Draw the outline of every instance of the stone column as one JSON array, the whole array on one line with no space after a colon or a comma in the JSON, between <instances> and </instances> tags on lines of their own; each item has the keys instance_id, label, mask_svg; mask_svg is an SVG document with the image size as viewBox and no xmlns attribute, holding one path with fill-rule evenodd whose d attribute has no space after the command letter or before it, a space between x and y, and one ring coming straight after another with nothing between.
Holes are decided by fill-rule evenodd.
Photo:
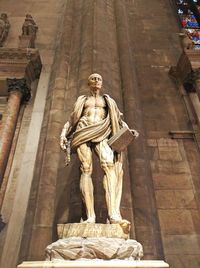
<instances>
[{"instance_id":1,"label":"stone column","mask_svg":"<svg viewBox=\"0 0 200 268\"><path fill-rule=\"evenodd\" d=\"M15 128L17 121L21 103L24 100L29 100L30 96L30 90L26 83L26 81L24 78L20 79L13 78L15 79L7 79L7 83L9 95L7 108L8 112L8 114L7 118L3 127L0 146L0 184L2 184L4 174L9 156L9 153L11 148L13 137L15 132Z\"/></svg>"},{"instance_id":2,"label":"stone column","mask_svg":"<svg viewBox=\"0 0 200 268\"><path fill-rule=\"evenodd\" d=\"M129 126L139 130L140 136L135 143L130 144L128 148L128 156L130 169L131 183L131 188L133 200L136 239L143 245L146 259L163 258L163 253L159 222L156 207L152 177L146 142L145 129L142 116L143 112L140 101L140 98L138 82L136 71L136 64L134 55L135 51L133 42L129 31L130 27L127 11L128 5L127 1L114 1L115 9L116 24L120 66L121 70L121 77L123 90L124 110L125 119ZM147 217L148 221L143 220Z\"/></svg>"}]
</instances>

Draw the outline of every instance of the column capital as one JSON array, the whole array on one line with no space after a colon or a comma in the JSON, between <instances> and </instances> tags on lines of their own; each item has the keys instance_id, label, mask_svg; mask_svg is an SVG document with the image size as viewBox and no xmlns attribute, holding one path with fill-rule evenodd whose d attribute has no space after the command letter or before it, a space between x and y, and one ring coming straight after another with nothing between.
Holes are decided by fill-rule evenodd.
<instances>
[{"instance_id":1,"label":"column capital","mask_svg":"<svg viewBox=\"0 0 200 268\"><path fill-rule=\"evenodd\" d=\"M26 80L25 78L19 78L21 79L15 78L7 78L7 83L8 91L9 93L13 91L19 91L22 95L22 101L25 102L29 101L29 100L31 96L31 91L29 86L27 85Z\"/></svg>"}]
</instances>

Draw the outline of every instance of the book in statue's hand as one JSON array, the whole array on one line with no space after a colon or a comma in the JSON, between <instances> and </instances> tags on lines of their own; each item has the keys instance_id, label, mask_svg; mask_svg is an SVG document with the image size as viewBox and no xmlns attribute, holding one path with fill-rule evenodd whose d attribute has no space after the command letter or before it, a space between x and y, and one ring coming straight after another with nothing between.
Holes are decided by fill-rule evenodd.
<instances>
[{"instance_id":1,"label":"book in statue's hand","mask_svg":"<svg viewBox=\"0 0 200 268\"><path fill-rule=\"evenodd\" d=\"M108 144L114 151L119 152L124 151L127 147L138 135L138 134L136 131L137 135L134 134L134 130L132 130L126 127L123 127L114 135L108 140Z\"/></svg>"}]
</instances>

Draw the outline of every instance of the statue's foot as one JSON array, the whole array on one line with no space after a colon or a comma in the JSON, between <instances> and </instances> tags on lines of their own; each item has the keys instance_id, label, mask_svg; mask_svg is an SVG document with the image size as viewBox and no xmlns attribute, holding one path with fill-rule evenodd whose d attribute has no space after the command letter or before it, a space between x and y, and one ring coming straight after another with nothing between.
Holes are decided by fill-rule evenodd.
<instances>
[{"instance_id":1,"label":"statue's foot","mask_svg":"<svg viewBox=\"0 0 200 268\"><path fill-rule=\"evenodd\" d=\"M86 220L84 221L83 222L81 218L81 223L89 224L88 223L90 224L91 223L95 223L96 222L95 217L90 217Z\"/></svg>"},{"instance_id":2,"label":"statue's foot","mask_svg":"<svg viewBox=\"0 0 200 268\"><path fill-rule=\"evenodd\" d=\"M124 233L127 234L131 233L130 232L131 227L131 223L127 220L126 219L122 219L120 223L119 223L121 227L122 228Z\"/></svg>"},{"instance_id":3,"label":"statue's foot","mask_svg":"<svg viewBox=\"0 0 200 268\"><path fill-rule=\"evenodd\" d=\"M119 224L123 230L123 231L125 234L129 234L130 233L131 223L127 220L126 219L122 219L122 217L121 216L117 216L115 217L111 217L110 219L110 223L113 224Z\"/></svg>"},{"instance_id":4,"label":"statue's foot","mask_svg":"<svg viewBox=\"0 0 200 268\"><path fill-rule=\"evenodd\" d=\"M122 219L121 215L117 215L119 214L111 216L109 220L111 224L120 224L122 220Z\"/></svg>"}]
</instances>

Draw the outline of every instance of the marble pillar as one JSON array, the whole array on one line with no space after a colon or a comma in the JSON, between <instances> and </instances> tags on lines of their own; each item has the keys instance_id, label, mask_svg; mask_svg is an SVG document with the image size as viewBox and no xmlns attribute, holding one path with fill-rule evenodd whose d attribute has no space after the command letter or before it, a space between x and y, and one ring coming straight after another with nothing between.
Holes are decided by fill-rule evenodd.
<instances>
[{"instance_id":1,"label":"marble pillar","mask_svg":"<svg viewBox=\"0 0 200 268\"><path fill-rule=\"evenodd\" d=\"M132 9L132 5L126 1L114 1L117 35L118 48L122 88L123 93L124 111L125 118L128 125L138 130L140 134L140 136L135 143L130 144L128 151L129 169L131 181L131 187L132 199L134 200L132 205L134 209L133 214L134 214L135 236L136 239L141 242L144 248L145 256L148 259L163 258L163 253L159 222L158 216L156 210L153 181L152 179L150 163L147 151L146 136L143 118L143 112L141 104L141 98L139 90L137 74L136 73L136 61L134 45L134 37L131 32L128 10ZM143 217L146 217L150 220L148 222L143 220Z\"/></svg>"},{"instance_id":2,"label":"marble pillar","mask_svg":"<svg viewBox=\"0 0 200 268\"><path fill-rule=\"evenodd\" d=\"M13 78L15 79L7 79L7 83L8 89L9 94L7 107L8 113L2 133L1 137L0 150L0 184L2 184L5 171L11 147L17 121L20 108L21 102L25 100L28 101L30 97L30 88L27 86L25 78L19 79Z\"/></svg>"}]
</instances>

